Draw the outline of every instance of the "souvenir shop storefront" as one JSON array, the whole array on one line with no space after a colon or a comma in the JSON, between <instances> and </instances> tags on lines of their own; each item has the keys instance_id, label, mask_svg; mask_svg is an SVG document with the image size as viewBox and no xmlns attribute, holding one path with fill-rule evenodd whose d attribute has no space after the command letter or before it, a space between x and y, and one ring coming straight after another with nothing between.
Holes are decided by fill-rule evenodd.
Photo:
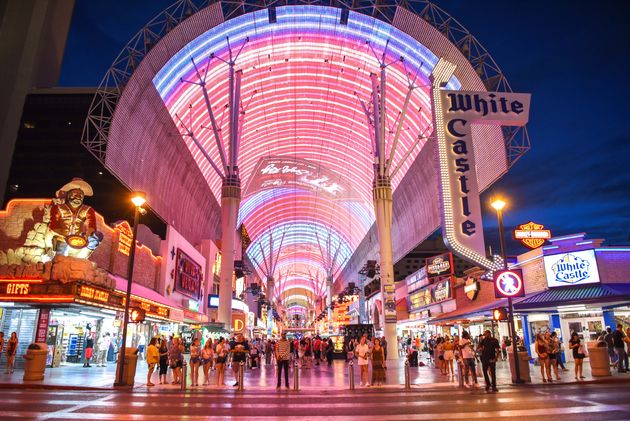
<instances>
[{"instance_id":1,"label":"souvenir shop storefront","mask_svg":"<svg viewBox=\"0 0 630 421\"><path fill-rule=\"evenodd\" d=\"M100 337L108 337L99 344L107 343L106 361L114 361L117 350L120 345L124 312L124 292L98 287L79 282L63 282L21 278L19 279L0 279L0 325L4 332L17 332L19 341L18 356L23 355L31 342L43 342L47 344L49 354L47 360L49 366L57 367L69 364L86 364L86 349L91 347L95 359ZM145 321L137 324L130 323L128 333L128 346L146 345L149 338L160 334L166 326L171 326L178 321L171 318L178 314L177 309L134 294L131 299L131 308L143 308L146 313ZM15 358L19 369L23 364L23 358Z\"/></svg>"}]
</instances>

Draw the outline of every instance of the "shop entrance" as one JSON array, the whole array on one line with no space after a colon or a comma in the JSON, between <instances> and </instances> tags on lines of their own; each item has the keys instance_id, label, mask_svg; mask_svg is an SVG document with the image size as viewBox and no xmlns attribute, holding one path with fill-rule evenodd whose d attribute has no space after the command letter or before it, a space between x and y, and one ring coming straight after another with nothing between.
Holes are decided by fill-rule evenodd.
<instances>
[{"instance_id":1,"label":"shop entrance","mask_svg":"<svg viewBox=\"0 0 630 421\"><path fill-rule=\"evenodd\" d=\"M601 313L598 313L581 315L575 314L563 315L561 319L563 334L565 345L565 358L572 358L572 354L568 348L568 343L573 332L577 332L580 338L584 344L591 341L595 341L604 328L604 321Z\"/></svg>"}]
</instances>

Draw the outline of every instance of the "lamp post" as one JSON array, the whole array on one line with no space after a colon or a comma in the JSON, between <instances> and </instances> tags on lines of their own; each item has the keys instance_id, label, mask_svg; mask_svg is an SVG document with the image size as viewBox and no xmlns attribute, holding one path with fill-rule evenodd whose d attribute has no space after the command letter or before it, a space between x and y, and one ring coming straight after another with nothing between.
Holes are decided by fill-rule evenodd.
<instances>
[{"instance_id":1,"label":"lamp post","mask_svg":"<svg viewBox=\"0 0 630 421\"><path fill-rule=\"evenodd\" d=\"M123 324L122 343L119 352L118 378L114 384L114 386L125 386L123 372L125 361L127 332L129 321L130 298L132 285L133 270L136 247L136 243L139 215L140 213L144 214L145 212L142 206L146 201L145 193L138 191L131 194L131 201L135 207L133 227L133 235L127 270L127 286Z\"/></svg>"},{"instance_id":2,"label":"lamp post","mask_svg":"<svg viewBox=\"0 0 630 421\"><path fill-rule=\"evenodd\" d=\"M518 359L518 351L516 337L516 329L514 321L514 315L513 302L511 297L508 297L508 326L512 337L513 357L513 361L515 369L515 378L514 383L522 383L520 372L520 365ZM500 237L501 253L504 269L508 269L507 265L506 254L505 239L503 223L502 211L506 204L507 203L499 198L490 204L496 210L498 219Z\"/></svg>"}]
</instances>

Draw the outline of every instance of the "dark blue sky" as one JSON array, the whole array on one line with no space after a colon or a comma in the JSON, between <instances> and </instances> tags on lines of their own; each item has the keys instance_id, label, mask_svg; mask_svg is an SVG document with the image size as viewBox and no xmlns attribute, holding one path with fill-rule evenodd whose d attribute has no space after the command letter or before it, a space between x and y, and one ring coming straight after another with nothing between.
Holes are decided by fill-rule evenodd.
<instances>
[{"instance_id":1,"label":"dark blue sky","mask_svg":"<svg viewBox=\"0 0 630 421\"><path fill-rule=\"evenodd\" d=\"M508 229L531 220L544 224L556 235L585 232L592 238L606 238L608 244L630 243L630 134L628 133L630 90L625 79L630 72L630 27L626 20L630 7L630 2L535 1L515 2L500 0L439 0L435 2L463 24L486 47L507 77L514 91L532 93L529 129L532 148L507 175L482 196L484 203L497 194L505 195L511 203L505 212L505 224ZM103 2L77 0L67 46L60 84L64 86L94 86L99 84L104 74L127 41L148 21L171 4L171 0L134 1L110 0ZM486 205L485 223L487 240L494 244L497 237L495 214ZM523 251L515 242L509 241L510 252Z\"/></svg>"}]
</instances>

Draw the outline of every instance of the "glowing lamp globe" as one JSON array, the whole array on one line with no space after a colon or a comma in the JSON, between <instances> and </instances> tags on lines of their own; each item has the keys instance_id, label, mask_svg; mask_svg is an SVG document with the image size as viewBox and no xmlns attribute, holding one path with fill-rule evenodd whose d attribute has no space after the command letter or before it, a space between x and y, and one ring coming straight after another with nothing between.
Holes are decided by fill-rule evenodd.
<instances>
[{"instance_id":1,"label":"glowing lamp globe","mask_svg":"<svg viewBox=\"0 0 630 421\"><path fill-rule=\"evenodd\" d=\"M505 207L506 203L506 202L500 199L498 199L491 203L491 205L496 211L500 211Z\"/></svg>"},{"instance_id":2,"label":"glowing lamp globe","mask_svg":"<svg viewBox=\"0 0 630 421\"><path fill-rule=\"evenodd\" d=\"M144 192L140 192L138 191L132 193L131 198L132 203L137 207L139 207L143 206L146 202L146 196Z\"/></svg>"}]
</instances>

